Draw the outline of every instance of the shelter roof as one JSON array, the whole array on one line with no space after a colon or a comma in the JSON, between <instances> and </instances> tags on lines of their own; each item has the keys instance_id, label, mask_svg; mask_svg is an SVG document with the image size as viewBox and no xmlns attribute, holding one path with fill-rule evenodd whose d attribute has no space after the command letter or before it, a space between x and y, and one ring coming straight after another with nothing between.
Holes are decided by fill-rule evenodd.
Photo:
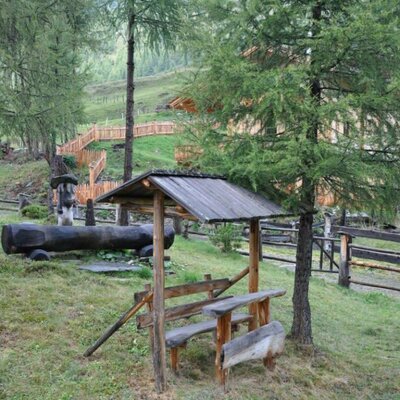
<instances>
[{"instance_id":1,"label":"shelter roof","mask_svg":"<svg viewBox=\"0 0 400 400\"><path fill-rule=\"evenodd\" d=\"M264 197L237 185L228 182L224 177L191 172L152 170L134 178L115 189L97 198L95 202L104 202L124 204L128 206L133 204L140 212L140 205L152 205L153 193L155 188L160 190L165 194L166 205L176 207L181 213L190 215L202 222L244 221L255 218L264 218L286 214L281 207ZM141 208L145 213L145 207Z\"/></svg>"}]
</instances>

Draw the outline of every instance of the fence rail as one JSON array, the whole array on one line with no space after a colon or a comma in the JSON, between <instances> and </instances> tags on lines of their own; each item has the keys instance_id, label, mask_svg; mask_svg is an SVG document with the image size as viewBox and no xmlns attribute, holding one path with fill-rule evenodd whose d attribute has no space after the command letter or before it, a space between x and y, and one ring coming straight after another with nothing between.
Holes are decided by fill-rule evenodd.
<instances>
[{"instance_id":1,"label":"fence rail","mask_svg":"<svg viewBox=\"0 0 400 400\"><path fill-rule=\"evenodd\" d=\"M99 196L118 187L122 183L115 181L103 181L98 183L94 183L93 185L87 184L81 184L76 187L76 197L80 204L86 204L87 199L94 199Z\"/></svg>"}]
</instances>

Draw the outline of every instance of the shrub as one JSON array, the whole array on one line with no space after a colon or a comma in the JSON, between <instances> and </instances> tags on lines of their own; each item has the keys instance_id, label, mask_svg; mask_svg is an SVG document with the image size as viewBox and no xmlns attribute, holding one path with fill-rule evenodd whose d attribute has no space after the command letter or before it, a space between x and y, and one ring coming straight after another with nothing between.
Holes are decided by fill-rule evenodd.
<instances>
[{"instance_id":1,"label":"shrub","mask_svg":"<svg viewBox=\"0 0 400 400\"><path fill-rule=\"evenodd\" d=\"M242 226L238 225L235 225L231 223L226 223L228 224L221 225L215 228L209 235L211 242L216 246L220 248L222 252L230 252L240 247L241 240Z\"/></svg>"},{"instance_id":2,"label":"shrub","mask_svg":"<svg viewBox=\"0 0 400 400\"><path fill-rule=\"evenodd\" d=\"M77 166L76 157L73 155L64 155L63 158L63 160L66 166L71 169L75 169Z\"/></svg>"},{"instance_id":3,"label":"shrub","mask_svg":"<svg viewBox=\"0 0 400 400\"><path fill-rule=\"evenodd\" d=\"M42 219L47 218L48 214L48 210L46 206L45 206L33 204L23 208L21 212L22 215L28 218L35 219Z\"/></svg>"}]
</instances>

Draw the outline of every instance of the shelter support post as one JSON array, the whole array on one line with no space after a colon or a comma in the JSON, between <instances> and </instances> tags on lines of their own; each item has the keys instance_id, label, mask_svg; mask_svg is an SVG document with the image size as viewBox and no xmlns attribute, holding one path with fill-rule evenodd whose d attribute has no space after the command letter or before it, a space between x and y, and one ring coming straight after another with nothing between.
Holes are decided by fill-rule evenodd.
<instances>
[{"instance_id":1,"label":"shelter support post","mask_svg":"<svg viewBox=\"0 0 400 400\"><path fill-rule=\"evenodd\" d=\"M153 272L154 278L153 291L154 295L153 300L153 364L155 379L156 392L161 393L166 390L166 360L165 337L164 323L165 319L164 310L164 194L157 189L154 193L154 218L153 241L154 248L153 259Z\"/></svg>"},{"instance_id":2,"label":"shelter support post","mask_svg":"<svg viewBox=\"0 0 400 400\"><path fill-rule=\"evenodd\" d=\"M259 285L259 264L260 242L260 237L259 233L260 229L259 219L251 219L250 222L249 249L249 276L248 289L249 293L257 292ZM257 304L249 304L249 314L254 316L253 320L249 322L249 332L257 328Z\"/></svg>"}]
</instances>

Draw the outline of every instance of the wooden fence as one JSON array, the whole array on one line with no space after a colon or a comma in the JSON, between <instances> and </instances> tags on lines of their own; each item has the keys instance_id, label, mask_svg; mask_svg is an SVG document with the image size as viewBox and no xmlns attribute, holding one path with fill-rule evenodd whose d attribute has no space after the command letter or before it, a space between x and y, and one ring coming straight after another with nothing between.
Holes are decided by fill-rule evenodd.
<instances>
[{"instance_id":1,"label":"wooden fence","mask_svg":"<svg viewBox=\"0 0 400 400\"><path fill-rule=\"evenodd\" d=\"M99 158L89 163L89 181L90 185L94 185L97 179L101 173L105 168L106 167L107 153L104 149L100 153Z\"/></svg>"},{"instance_id":2,"label":"wooden fence","mask_svg":"<svg viewBox=\"0 0 400 400\"><path fill-rule=\"evenodd\" d=\"M368 286L397 291L400 291L400 287L397 287L356 280L351 277L351 268L357 267L388 271L396 273L400 273L400 268L396 267L383 265L364 261L365 260L374 260L392 264L400 265L400 251L381 249L353 244L355 238L360 237L400 243L400 234L396 233L361 229L344 226L336 226L332 229L340 235L341 240L340 247L340 257L339 280L339 284L348 288L351 283L359 285ZM354 260L354 258L359 258L363 260Z\"/></svg>"},{"instance_id":3,"label":"wooden fence","mask_svg":"<svg viewBox=\"0 0 400 400\"><path fill-rule=\"evenodd\" d=\"M123 182L111 181L103 181L98 183L94 183L93 185L87 184L81 184L76 187L76 197L80 204L86 204L87 199L94 199L101 195L118 187Z\"/></svg>"},{"instance_id":4,"label":"wooden fence","mask_svg":"<svg viewBox=\"0 0 400 400\"><path fill-rule=\"evenodd\" d=\"M85 148L89 144L94 141L119 140L125 139L126 127L98 127L97 125L93 125L87 132L78 134L77 138L68 142L57 148L57 154L75 154ZM154 121L135 125L134 130L134 138L156 135L169 135L177 133L178 131L176 124L170 121L158 122Z\"/></svg>"},{"instance_id":5,"label":"wooden fence","mask_svg":"<svg viewBox=\"0 0 400 400\"><path fill-rule=\"evenodd\" d=\"M75 156L77 161L78 166L87 165L89 168L89 185L79 185L77 188L77 197L80 203L85 204L87 199L91 198L94 199L98 196L112 189L116 188L119 184L118 182L105 182L95 183L97 179L106 166L107 159L105 150L100 151L86 150L85 147L94 141L121 140L125 139L126 127L99 127L94 124L87 132L79 134L77 138L68 142L57 148L57 154L63 155L66 154L71 154ZM134 130L134 138L156 135L170 135L177 132L177 127L175 123L167 121L165 122L152 122L135 125Z\"/></svg>"}]
</instances>

